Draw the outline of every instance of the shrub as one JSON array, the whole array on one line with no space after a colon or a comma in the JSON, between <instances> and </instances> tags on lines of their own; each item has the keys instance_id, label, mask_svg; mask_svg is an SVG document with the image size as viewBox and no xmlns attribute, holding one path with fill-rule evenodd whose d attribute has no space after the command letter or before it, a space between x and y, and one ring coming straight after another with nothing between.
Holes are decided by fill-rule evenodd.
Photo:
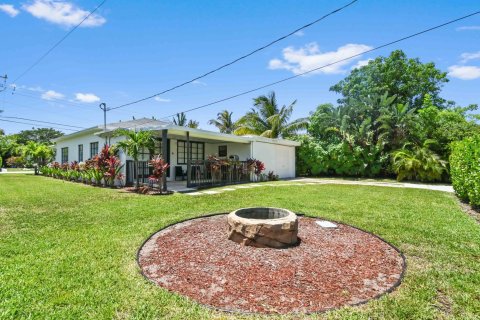
<instances>
[{"instance_id":1,"label":"shrub","mask_svg":"<svg viewBox=\"0 0 480 320\"><path fill-rule=\"evenodd\" d=\"M428 142L422 146L414 146L410 150L406 145L404 148L397 150L392 153L392 166L394 171L397 175L397 180L401 181L405 179L409 180L428 181L441 181L444 173L447 172L447 163L444 161L435 153L428 148Z\"/></svg>"},{"instance_id":2,"label":"shrub","mask_svg":"<svg viewBox=\"0 0 480 320\"><path fill-rule=\"evenodd\" d=\"M450 157L450 168L451 178L454 189L459 197L464 200L475 206L480 206L480 135L465 139L461 141L452 143L452 151Z\"/></svg>"},{"instance_id":3,"label":"shrub","mask_svg":"<svg viewBox=\"0 0 480 320\"><path fill-rule=\"evenodd\" d=\"M279 175L275 174L274 175L274 171L269 171L267 177L268 181L278 181L279 179Z\"/></svg>"},{"instance_id":4,"label":"shrub","mask_svg":"<svg viewBox=\"0 0 480 320\"><path fill-rule=\"evenodd\" d=\"M19 157L13 156L6 160L6 165L9 167L15 167L17 168L24 167L26 163L23 157Z\"/></svg>"},{"instance_id":5,"label":"shrub","mask_svg":"<svg viewBox=\"0 0 480 320\"><path fill-rule=\"evenodd\" d=\"M162 191L164 186L163 183L162 179L164 174L166 173L168 168L169 168L169 164L163 159L161 155L158 155L148 162L152 168L152 173L148 180L152 182L153 183L151 184L156 183L160 185L160 191Z\"/></svg>"}]
</instances>

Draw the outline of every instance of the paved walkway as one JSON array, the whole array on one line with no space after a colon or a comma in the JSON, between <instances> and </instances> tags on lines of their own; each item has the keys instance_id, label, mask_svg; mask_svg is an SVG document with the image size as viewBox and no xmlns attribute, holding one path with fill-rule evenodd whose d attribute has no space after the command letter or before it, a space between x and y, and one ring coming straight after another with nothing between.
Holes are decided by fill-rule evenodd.
<instances>
[{"instance_id":1,"label":"paved walkway","mask_svg":"<svg viewBox=\"0 0 480 320\"><path fill-rule=\"evenodd\" d=\"M187 195L196 196L218 194L226 192L230 192L241 189L247 189L263 187L280 187L293 186L316 185L336 184L353 185L378 186L386 187L405 188L425 189L453 193L454 191L451 185L432 184L412 183L406 183L390 181L386 182L373 180L353 180L331 179L307 178L301 178L292 180L276 182L257 183L237 185L234 185L222 188L217 188L209 190L186 193Z\"/></svg>"},{"instance_id":2,"label":"paved walkway","mask_svg":"<svg viewBox=\"0 0 480 320\"><path fill-rule=\"evenodd\" d=\"M13 171L8 171L8 169L2 169L2 172L1 170L0 174L34 174L34 172L33 170L29 170Z\"/></svg>"}]
</instances>

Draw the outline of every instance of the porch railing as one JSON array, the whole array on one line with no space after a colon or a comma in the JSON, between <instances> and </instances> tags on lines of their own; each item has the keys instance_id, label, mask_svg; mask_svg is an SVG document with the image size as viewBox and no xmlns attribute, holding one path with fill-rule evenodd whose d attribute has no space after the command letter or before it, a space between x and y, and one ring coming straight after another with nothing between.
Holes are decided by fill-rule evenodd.
<instances>
[{"instance_id":1,"label":"porch railing","mask_svg":"<svg viewBox=\"0 0 480 320\"><path fill-rule=\"evenodd\" d=\"M138 164L139 184L144 184L149 183L148 177L152 174L152 169L149 165L148 161L139 161ZM137 175L137 170L135 167L135 162L131 160L127 160L126 163L126 185L130 186L135 184L135 179Z\"/></svg>"},{"instance_id":2,"label":"porch railing","mask_svg":"<svg viewBox=\"0 0 480 320\"><path fill-rule=\"evenodd\" d=\"M220 164L216 161L202 160L191 161L190 187L200 187L217 186L251 182L251 172L248 170L247 161L237 161L233 163L225 164Z\"/></svg>"}]
</instances>

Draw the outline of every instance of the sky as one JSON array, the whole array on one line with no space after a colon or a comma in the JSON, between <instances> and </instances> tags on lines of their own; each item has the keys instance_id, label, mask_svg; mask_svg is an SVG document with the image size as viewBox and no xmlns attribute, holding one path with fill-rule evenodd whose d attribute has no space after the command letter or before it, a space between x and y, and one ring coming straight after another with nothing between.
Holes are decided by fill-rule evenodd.
<instances>
[{"instance_id":1,"label":"sky","mask_svg":"<svg viewBox=\"0 0 480 320\"><path fill-rule=\"evenodd\" d=\"M351 1L304 0L184 1L117 1L109 0L36 66L15 82L18 77L99 4L101 0L69 1L35 0L16 1L0 0L0 27L2 31L0 46L0 75L8 75L6 90L0 93L1 117L18 117L58 123L85 128L103 124L103 114L99 107L102 102L113 108L160 92L211 70L270 42ZM173 91L141 103L107 112L107 122L146 117L160 118L202 105L294 75L364 51L368 49L479 10L479 1L416 0L394 1L359 0L351 6L300 32L227 68ZM480 14L470 18L420 36L301 77L230 100L188 113L187 118L199 121L201 129L217 130L207 123L225 108L233 113L236 120L252 107L252 99L275 90L280 106L297 100L292 119L308 116L320 103L336 103L339 95L329 91L330 87L346 77L352 69L378 56L387 56L393 50L401 49L410 57L433 63L448 74L449 81L442 90L442 98L455 101L459 105L480 104ZM38 124L22 124L0 121L0 126L7 134L42 126ZM68 134L79 129L46 124ZM8 118L0 119L24 122L30 121Z\"/></svg>"}]
</instances>

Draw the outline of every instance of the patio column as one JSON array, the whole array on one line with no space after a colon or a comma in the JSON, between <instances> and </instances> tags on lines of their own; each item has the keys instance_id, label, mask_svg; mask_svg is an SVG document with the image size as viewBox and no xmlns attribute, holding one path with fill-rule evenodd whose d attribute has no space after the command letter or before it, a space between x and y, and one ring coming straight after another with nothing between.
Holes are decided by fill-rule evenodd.
<instances>
[{"instance_id":1,"label":"patio column","mask_svg":"<svg viewBox=\"0 0 480 320\"><path fill-rule=\"evenodd\" d=\"M189 131L187 131L186 134L186 140L187 162L187 187L188 189L191 185L191 153L190 140Z\"/></svg>"},{"instance_id":2,"label":"patio column","mask_svg":"<svg viewBox=\"0 0 480 320\"><path fill-rule=\"evenodd\" d=\"M167 145L168 141L167 137L168 131L167 129L163 129L162 132L162 156L165 162L166 160L167 162L168 156L167 151L168 153L168 147ZM163 185L162 189L163 191L167 191L167 181L166 172L164 172L163 175L162 179Z\"/></svg>"}]
</instances>

